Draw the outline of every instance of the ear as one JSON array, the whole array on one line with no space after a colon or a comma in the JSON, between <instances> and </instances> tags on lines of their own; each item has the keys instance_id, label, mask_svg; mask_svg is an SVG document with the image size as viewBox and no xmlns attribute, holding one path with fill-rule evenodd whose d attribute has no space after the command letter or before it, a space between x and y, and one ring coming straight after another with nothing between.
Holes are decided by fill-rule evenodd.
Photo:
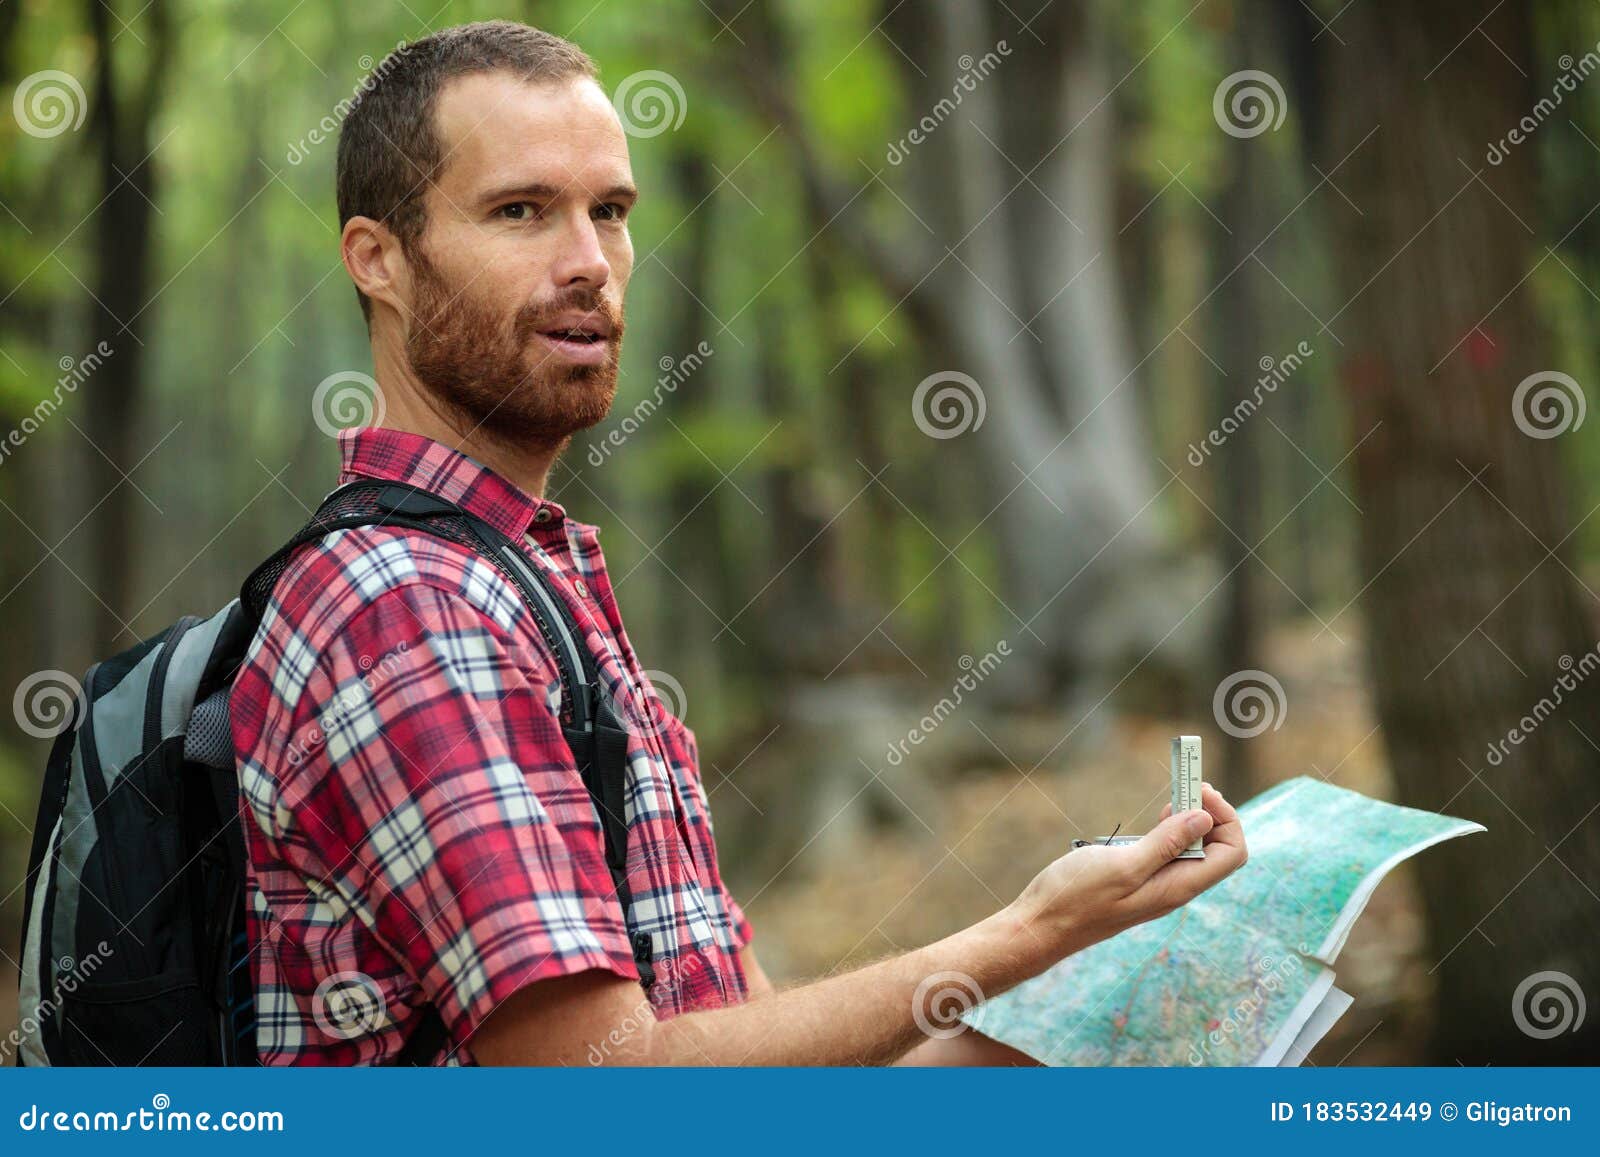
<instances>
[{"instance_id":1,"label":"ear","mask_svg":"<svg viewBox=\"0 0 1600 1157\"><path fill-rule=\"evenodd\" d=\"M341 234L341 257L347 272L358 289L375 302L385 302L403 316L408 315L410 294L409 267L398 239L384 223L368 217L356 216L346 221Z\"/></svg>"}]
</instances>

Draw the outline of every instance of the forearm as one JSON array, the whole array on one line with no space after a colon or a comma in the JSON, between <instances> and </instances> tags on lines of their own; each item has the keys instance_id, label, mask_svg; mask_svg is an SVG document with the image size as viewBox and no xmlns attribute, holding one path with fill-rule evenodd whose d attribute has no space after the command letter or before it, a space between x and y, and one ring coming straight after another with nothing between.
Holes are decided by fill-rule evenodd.
<instances>
[{"instance_id":1,"label":"forearm","mask_svg":"<svg viewBox=\"0 0 1600 1157\"><path fill-rule=\"evenodd\" d=\"M893 1063L898 1066L915 1067L1038 1067L1039 1063L1027 1054L1003 1044L974 1029L969 1028L957 1035L932 1037L922 1040Z\"/></svg>"},{"instance_id":2,"label":"forearm","mask_svg":"<svg viewBox=\"0 0 1600 1157\"><path fill-rule=\"evenodd\" d=\"M821 981L778 991L739 1006L685 1015L655 1024L632 1056L619 1056L621 1063L664 1065L868 1065L893 1063L926 1037L918 1026L915 1003L920 984L937 973L961 973L985 997L999 994L1039 971L1048 962L1037 939L1009 909L934 944Z\"/></svg>"},{"instance_id":3,"label":"forearm","mask_svg":"<svg viewBox=\"0 0 1600 1157\"><path fill-rule=\"evenodd\" d=\"M918 1025L950 1026L953 1007L998 995L1075 952L1138 923L1167 914L1242 865L1247 855L1237 813L1208 785L1203 796L1210 811L1168 817L1133 846L1084 848L1051 862L1002 912L933 945L812 984L769 993L735 1006L657 1021L630 979L598 967L524 986L491 1012L472 1038L473 1057L484 1064L781 1065L894 1064L923 1039ZM1207 836L1205 860L1175 860L1193 839ZM949 1063L957 1053L946 1046L913 1059Z\"/></svg>"}]
</instances>

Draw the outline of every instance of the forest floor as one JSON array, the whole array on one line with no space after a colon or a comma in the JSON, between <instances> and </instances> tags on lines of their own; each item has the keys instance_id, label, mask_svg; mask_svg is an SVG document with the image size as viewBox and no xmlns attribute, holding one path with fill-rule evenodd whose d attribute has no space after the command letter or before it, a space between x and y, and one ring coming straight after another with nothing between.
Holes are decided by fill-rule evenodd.
<instances>
[{"instance_id":1,"label":"forest floor","mask_svg":"<svg viewBox=\"0 0 1600 1157\"><path fill-rule=\"evenodd\" d=\"M1149 826L1165 797L1171 721L1123 715L1094 745L1094 750L1050 761L1027 777L1008 767L963 772L941 787L938 813L861 843L850 855L802 853L771 882L728 874L756 929L756 947L767 971L780 982L824 975L939 938L990 913L1021 889L1053 848L1065 849L1073 835L1105 834L1119 821L1135 832ZM1274 633L1263 661L1286 686L1289 725L1252 740L1260 789L1297 774L1321 774L1334 783L1381 798L1393 798L1382 742L1364 688L1358 642L1294 628ZM1427 958L1414 879L1403 864L1377 890L1336 964L1337 981L1356 1001L1310 1057L1319 1065L1400 1065L1422 1063L1430 993ZM16 972L8 957L15 953L21 905L7 905L0 913L0 1041L16 1025ZM1232 786L1212 761L1212 773L1237 801L1253 793Z\"/></svg>"}]
</instances>

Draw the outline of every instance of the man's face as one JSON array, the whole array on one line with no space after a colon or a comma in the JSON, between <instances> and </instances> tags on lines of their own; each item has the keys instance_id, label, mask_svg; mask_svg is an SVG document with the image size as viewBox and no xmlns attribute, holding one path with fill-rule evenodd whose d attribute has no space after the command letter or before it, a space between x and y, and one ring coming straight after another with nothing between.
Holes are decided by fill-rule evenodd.
<instances>
[{"instance_id":1,"label":"man's face","mask_svg":"<svg viewBox=\"0 0 1600 1157\"><path fill-rule=\"evenodd\" d=\"M623 322L623 296L634 258L626 218L636 199L624 132L599 86L586 79L531 85L501 72L457 78L444 89L435 107L436 124L446 157L442 173L425 194L427 225L419 243L410 247L412 319L405 343L417 378L476 429L513 443L563 444L574 433L603 419L615 395Z\"/></svg>"}]
</instances>

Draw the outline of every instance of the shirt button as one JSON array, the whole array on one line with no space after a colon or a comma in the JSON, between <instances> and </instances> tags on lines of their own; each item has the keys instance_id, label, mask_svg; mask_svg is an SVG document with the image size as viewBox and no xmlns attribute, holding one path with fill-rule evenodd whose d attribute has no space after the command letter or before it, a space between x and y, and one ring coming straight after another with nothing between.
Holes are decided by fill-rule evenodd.
<instances>
[{"instance_id":1,"label":"shirt button","mask_svg":"<svg viewBox=\"0 0 1600 1157\"><path fill-rule=\"evenodd\" d=\"M575 590L580 597L588 597L589 593L587 586L581 579L575 581Z\"/></svg>"},{"instance_id":2,"label":"shirt button","mask_svg":"<svg viewBox=\"0 0 1600 1157\"><path fill-rule=\"evenodd\" d=\"M534 521L540 524L544 524L549 522L553 516L551 510L545 506L541 506L536 511L534 515Z\"/></svg>"}]
</instances>

